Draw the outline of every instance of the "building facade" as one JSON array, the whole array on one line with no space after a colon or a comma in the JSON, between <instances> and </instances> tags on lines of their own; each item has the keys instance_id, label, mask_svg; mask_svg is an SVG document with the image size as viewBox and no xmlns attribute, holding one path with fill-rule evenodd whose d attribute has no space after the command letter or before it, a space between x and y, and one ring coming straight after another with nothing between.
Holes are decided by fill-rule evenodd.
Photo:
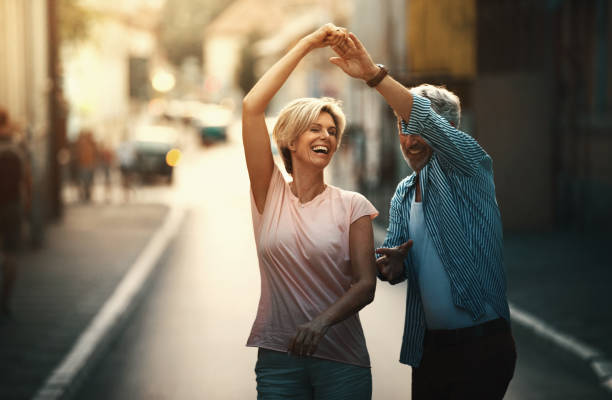
<instances>
[{"instance_id":1,"label":"building facade","mask_svg":"<svg viewBox=\"0 0 612 400\"><path fill-rule=\"evenodd\" d=\"M55 1L13 0L3 0L0 4L0 48L2 52L0 59L0 105L7 109L11 118L19 127L27 142L32 173L32 208L29 216L31 239L35 245L40 245L43 240L44 226L48 218L59 215L59 193L53 179L58 174L59 168L52 155L59 135L55 122L59 119L59 111L56 97L58 84L56 71L53 63L55 51L52 38L55 31Z\"/></svg>"},{"instance_id":2,"label":"building facade","mask_svg":"<svg viewBox=\"0 0 612 400\"><path fill-rule=\"evenodd\" d=\"M497 196L505 228L509 230L545 230L557 228L598 229L607 227L612 221L612 211L607 205L612 203L612 134L611 106L612 85L610 81L612 48L610 27L612 8L606 0L510 1L467 0L463 1L387 0L374 3L365 1L357 1L350 27L362 39L376 61L388 65L393 76L408 87L424 83L444 85L462 98L462 129L476 138L493 158ZM380 97L360 82L353 82L348 96L354 131L362 137L354 166L337 165L338 175L352 177L358 170L361 175L356 189L371 197L382 212L386 209L396 183L410 172L399 151L393 115Z\"/></svg>"},{"instance_id":3,"label":"building facade","mask_svg":"<svg viewBox=\"0 0 612 400\"><path fill-rule=\"evenodd\" d=\"M68 122L68 139L74 141L82 129L92 129L97 140L115 146L128 135L134 115L138 114L153 96L151 80L157 69L166 66L158 48L157 26L164 1L130 0L119 3L96 0L87 0L81 5L95 16L92 20L87 40L64 44L61 49L65 94L70 112Z\"/></svg>"}]
</instances>

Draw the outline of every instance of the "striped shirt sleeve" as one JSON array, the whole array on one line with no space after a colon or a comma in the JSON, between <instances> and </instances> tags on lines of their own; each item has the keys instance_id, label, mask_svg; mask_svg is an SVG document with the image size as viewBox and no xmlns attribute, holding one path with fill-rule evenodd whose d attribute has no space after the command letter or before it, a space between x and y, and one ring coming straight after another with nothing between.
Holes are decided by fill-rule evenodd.
<instances>
[{"instance_id":1,"label":"striped shirt sleeve","mask_svg":"<svg viewBox=\"0 0 612 400\"><path fill-rule=\"evenodd\" d=\"M405 229L407 226L409 220L409 216L405 215L405 211L402 202L405 194L404 181L402 181L397 187L396 191L391 201L389 213L389 224L384 242L381 247L386 248L390 248L398 246L402 244L408 240L405 233ZM406 279L408 269L410 266L410 255L404 261L404 275L402 280L397 282L398 283ZM382 275L378 272L378 276L382 281ZM377 254L377 258L381 257Z\"/></svg>"},{"instance_id":2,"label":"striped shirt sleeve","mask_svg":"<svg viewBox=\"0 0 612 400\"><path fill-rule=\"evenodd\" d=\"M432 109L430 100L421 96L413 95L413 104L409 121L401 120L401 130L403 134L421 135L441 158L464 175L470 176L475 174L480 165L489 166L490 162L482 162L490 158L476 140L467 134L455 128L444 118L439 115Z\"/></svg>"}]
</instances>

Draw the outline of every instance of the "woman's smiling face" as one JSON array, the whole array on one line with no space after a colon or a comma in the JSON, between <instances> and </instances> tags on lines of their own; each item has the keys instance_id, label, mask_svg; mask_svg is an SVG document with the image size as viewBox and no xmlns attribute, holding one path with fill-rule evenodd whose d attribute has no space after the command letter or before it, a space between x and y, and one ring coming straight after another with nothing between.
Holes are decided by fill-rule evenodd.
<instances>
[{"instance_id":1,"label":"woman's smiling face","mask_svg":"<svg viewBox=\"0 0 612 400\"><path fill-rule=\"evenodd\" d=\"M289 147L293 156L293 165L299 164L308 164L323 168L327 166L336 150L337 144L337 128L333 118L328 112L321 112L315 121L309 126L307 130L300 134L296 141L290 144Z\"/></svg>"}]
</instances>

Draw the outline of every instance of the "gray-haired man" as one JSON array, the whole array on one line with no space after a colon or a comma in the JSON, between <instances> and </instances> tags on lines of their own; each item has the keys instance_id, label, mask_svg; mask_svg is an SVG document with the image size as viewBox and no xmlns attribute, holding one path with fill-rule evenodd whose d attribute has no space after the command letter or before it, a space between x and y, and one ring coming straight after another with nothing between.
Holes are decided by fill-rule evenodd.
<instances>
[{"instance_id":1,"label":"gray-haired man","mask_svg":"<svg viewBox=\"0 0 612 400\"><path fill-rule=\"evenodd\" d=\"M457 129L460 122L460 105L458 97L444 88L424 84L409 90L389 76L384 66L376 65L355 35L351 33L349 38L333 48L339 56L330 60L350 76L364 80L382 95L398 116L399 140L404 157L414 172L399 183L391 203L388 232L383 247L377 250L380 278L393 284L408 279L406 316L400 362L413 366L412 390L414 399L502 399L514 372L516 356L514 341L510 329L505 277L502 261L502 224L496 200L491 158L473 138Z\"/></svg>"}]
</instances>

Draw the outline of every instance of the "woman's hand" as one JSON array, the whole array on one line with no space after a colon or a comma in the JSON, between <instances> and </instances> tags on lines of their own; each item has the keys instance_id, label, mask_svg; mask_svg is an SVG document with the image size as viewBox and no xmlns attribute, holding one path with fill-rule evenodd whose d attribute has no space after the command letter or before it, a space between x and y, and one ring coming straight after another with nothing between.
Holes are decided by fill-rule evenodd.
<instances>
[{"instance_id":1,"label":"woman's hand","mask_svg":"<svg viewBox=\"0 0 612 400\"><path fill-rule=\"evenodd\" d=\"M331 325L324 321L322 317L318 317L309 322L298 326L296 334L291 341L288 349L289 353L299 356L311 356L316 350L321 339L326 333L330 326Z\"/></svg>"},{"instance_id":2,"label":"woman's hand","mask_svg":"<svg viewBox=\"0 0 612 400\"><path fill-rule=\"evenodd\" d=\"M315 31L305 37L304 39L308 44L310 49L322 48L322 47L339 45L342 41L348 39L347 29L338 27L331 23L327 23Z\"/></svg>"}]
</instances>

